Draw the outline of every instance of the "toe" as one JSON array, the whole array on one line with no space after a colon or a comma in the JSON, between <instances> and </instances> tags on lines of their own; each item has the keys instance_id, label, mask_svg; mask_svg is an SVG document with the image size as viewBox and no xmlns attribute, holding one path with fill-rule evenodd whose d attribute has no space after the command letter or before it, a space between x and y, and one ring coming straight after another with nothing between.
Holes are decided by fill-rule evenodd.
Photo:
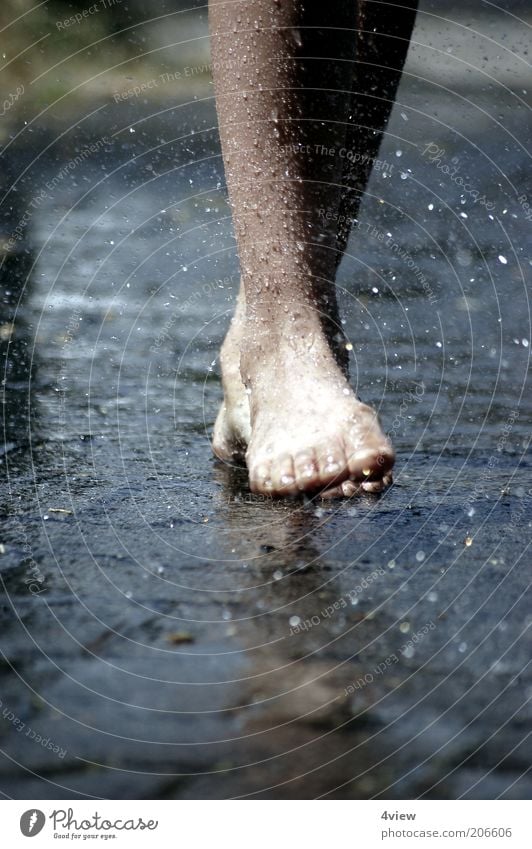
<instances>
[{"instance_id":1,"label":"toe","mask_svg":"<svg viewBox=\"0 0 532 849\"><path fill-rule=\"evenodd\" d=\"M294 459L294 470L296 479L296 483L300 491L316 490L321 484L319 471L315 456L312 451L298 453Z\"/></svg>"},{"instance_id":2,"label":"toe","mask_svg":"<svg viewBox=\"0 0 532 849\"><path fill-rule=\"evenodd\" d=\"M218 459L225 462L242 463L244 460L245 448L241 440L239 440L236 433L228 424L227 407L223 404L217 417L214 427L211 446L214 454Z\"/></svg>"},{"instance_id":3,"label":"toe","mask_svg":"<svg viewBox=\"0 0 532 849\"><path fill-rule=\"evenodd\" d=\"M392 484L393 480L391 473L389 473L380 480L376 481L366 481L362 482L360 486L365 492L372 493L378 493L383 491L389 487Z\"/></svg>"},{"instance_id":4,"label":"toe","mask_svg":"<svg viewBox=\"0 0 532 849\"><path fill-rule=\"evenodd\" d=\"M338 485L326 490L319 494L322 499L344 498L349 498L360 493L363 486L355 481L347 480Z\"/></svg>"},{"instance_id":5,"label":"toe","mask_svg":"<svg viewBox=\"0 0 532 849\"><path fill-rule=\"evenodd\" d=\"M339 485L343 480L349 476L349 472L344 452L338 447L334 447L318 455L318 464L320 481L321 485L327 487L335 484Z\"/></svg>"},{"instance_id":6,"label":"toe","mask_svg":"<svg viewBox=\"0 0 532 849\"><path fill-rule=\"evenodd\" d=\"M272 473L269 462L260 462L251 467L249 475L250 488L252 492L266 494L270 495L273 494L274 488L272 477Z\"/></svg>"},{"instance_id":7,"label":"toe","mask_svg":"<svg viewBox=\"0 0 532 849\"><path fill-rule=\"evenodd\" d=\"M389 444L383 443L382 445L374 448L366 448L357 450L350 454L348 458L349 475L355 480L374 481L381 481L390 471L393 466L394 460L394 454L393 450Z\"/></svg>"},{"instance_id":8,"label":"toe","mask_svg":"<svg viewBox=\"0 0 532 849\"><path fill-rule=\"evenodd\" d=\"M293 459L291 455L287 454L280 457L274 464L272 471L272 481L275 492L286 495L295 493L299 491L296 481Z\"/></svg>"}]
</instances>

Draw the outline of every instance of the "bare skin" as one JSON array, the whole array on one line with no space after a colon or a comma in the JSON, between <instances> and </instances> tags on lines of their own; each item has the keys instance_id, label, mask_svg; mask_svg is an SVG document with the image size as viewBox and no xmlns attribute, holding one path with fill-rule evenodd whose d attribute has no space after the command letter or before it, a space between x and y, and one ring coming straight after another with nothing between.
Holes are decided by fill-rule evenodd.
<instances>
[{"instance_id":1,"label":"bare skin","mask_svg":"<svg viewBox=\"0 0 532 849\"><path fill-rule=\"evenodd\" d=\"M346 378L346 352L337 314L334 279L349 231L337 219L353 219L369 174L369 165L355 166L339 151L364 149L370 159L376 155L382 129L388 116L406 47L402 43L395 66L382 81L389 99L381 97L372 122L365 99L353 103L355 58L361 65L372 58L357 33L375 22L364 18L367 4L344 0L328 3L273 0L210 3L211 43L222 149L242 272L240 292L236 311L220 355L225 399L214 427L213 450L221 460L247 462L251 490L273 496L320 491L327 496L350 495L359 490L378 491L390 483L395 454L373 411L356 397ZM379 50L372 35L371 50Z\"/></svg>"}]
</instances>

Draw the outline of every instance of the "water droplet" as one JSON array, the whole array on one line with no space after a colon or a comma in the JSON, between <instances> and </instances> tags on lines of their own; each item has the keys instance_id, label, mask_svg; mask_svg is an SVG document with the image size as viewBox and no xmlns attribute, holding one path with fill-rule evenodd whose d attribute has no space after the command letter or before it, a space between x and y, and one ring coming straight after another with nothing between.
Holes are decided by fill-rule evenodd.
<instances>
[{"instance_id":1,"label":"water droplet","mask_svg":"<svg viewBox=\"0 0 532 849\"><path fill-rule=\"evenodd\" d=\"M416 559L418 562L422 562L425 558L425 552L421 550L416 553Z\"/></svg>"},{"instance_id":2,"label":"water droplet","mask_svg":"<svg viewBox=\"0 0 532 849\"><path fill-rule=\"evenodd\" d=\"M409 632L410 630L410 623L406 621L400 624L399 629L401 633L405 634Z\"/></svg>"},{"instance_id":3,"label":"water droplet","mask_svg":"<svg viewBox=\"0 0 532 849\"><path fill-rule=\"evenodd\" d=\"M296 615L297 616L291 616L289 619L289 623L290 627L296 627L299 625L301 621L300 617Z\"/></svg>"},{"instance_id":4,"label":"water droplet","mask_svg":"<svg viewBox=\"0 0 532 849\"><path fill-rule=\"evenodd\" d=\"M500 264L506 265L508 262L507 258L503 255L502 254L498 256L499 263L500 262L502 263Z\"/></svg>"},{"instance_id":5,"label":"water droplet","mask_svg":"<svg viewBox=\"0 0 532 849\"><path fill-rule=\"evenodd\" d=\"M297 29L293 29L292 31L292 35L294 42L298 48L302 47L303 43L300 31Z\"/></svg>"}]
</instances>

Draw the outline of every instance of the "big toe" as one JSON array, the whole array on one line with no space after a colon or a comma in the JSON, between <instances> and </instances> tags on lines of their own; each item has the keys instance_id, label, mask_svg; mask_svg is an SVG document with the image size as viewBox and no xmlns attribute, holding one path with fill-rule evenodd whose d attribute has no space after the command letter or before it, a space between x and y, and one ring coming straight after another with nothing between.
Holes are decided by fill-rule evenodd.
<instances>
[{"instance_id":1,"label":"big toe","mask_svg":"<svg viewBox=\"0 0 532 849\"><path fill-rule=\"evenodd\" d=\"M252 492L261 494L270 495L274 494L274 484L272 478L271 462L263 462L252 463L249 468L249 478L250 488Z\"/></svg>"},{"instance_id":2,"label":"big toe","mask_svg":"<svg viewBox=\"0 0 532 849\"><path fill-rule=\"evenodd\" d=\"M395 455L393 448L385 439L381 443L371 447L367 446L353 450L348 456L349 477L358 481L380 481L389 474L394 465Z\"/></svg>"}]
</instances>

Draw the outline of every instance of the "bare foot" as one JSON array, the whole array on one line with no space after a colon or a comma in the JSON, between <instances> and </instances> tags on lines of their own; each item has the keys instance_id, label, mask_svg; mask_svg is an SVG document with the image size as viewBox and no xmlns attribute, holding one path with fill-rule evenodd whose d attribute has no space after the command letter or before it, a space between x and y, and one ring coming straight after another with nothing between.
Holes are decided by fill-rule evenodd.
<instances>
[{"instance_id":1,"label":"bare foot","mask_svg":"<svg viewBox=\"0 0 532 849\"><path fill-rule=\"evenodd\" d=\"M213 451L218 458L227 462L244 463L245 453L251 437L251 429L249 399L240 373L241 345L245 330L245 303L242 289L239 294L234 315L220 352L221 373L224 398L215 423L212 443Z\"/></svg>"},{"instance_id":2,"label":"bare foot","mask_svg":"<svg viewBox=\"0 0 532 849\"><path fill-rule=\"evenodd\" d=\"M294 346L293 335L267 332L267 345L257 343L256 326L249 330L241 303L223 347L221 359L224 399L214 430L213 451L223 460L246 460L252 491L272 495L284 495L320 491L327 497L349 496L361 489L373 492L380 491L391 482L391 470L394 460L393 448L381 429L375 412L356 398L321 331L312 332L305 327L303 351L300 343Z\"/></svg>"}]
</instances>

